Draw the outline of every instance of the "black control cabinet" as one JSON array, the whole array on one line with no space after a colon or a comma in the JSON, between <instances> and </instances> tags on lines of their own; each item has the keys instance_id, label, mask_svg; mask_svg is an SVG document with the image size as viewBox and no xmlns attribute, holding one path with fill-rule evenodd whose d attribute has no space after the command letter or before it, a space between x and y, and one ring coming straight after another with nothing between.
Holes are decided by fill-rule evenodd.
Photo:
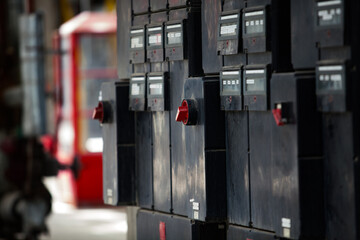
<instances>
[{"instance_id":1,"label":"black control cabinet","mask_svg":"<svg viewBox=\"0 0 360 240\"><path fill-rule=\"evenodd\" d=\"M344 0L336 1L328 0L323 1L315 1L315 7L314 5L315 14L314 12L315 20L315 39L319 47L330 47L341 46L346 45L349 41L349 36L345 36L346 30L345 30L351 23L349 18L345 18L345 15L348 14L348 7L350 7L350 4L346 5Z\"/></svg>"},{"instance_id":2,"label":"black control cabinet","mask_svg":"<svg viewBox=\"0 0 360 240\"><path fill-rule=\"evenodd\" d=\"M133 111L145 111L146 101L146 75L144 74L132 74L131 77L130 81L129 96L129 109Z\"/></svg>"},{"instance_id":3,"label":"black control cabinet","mask_svg":"<svg viewBox=\"0 0 360 240\"><path fill-rule=\"evenodd\" d=\"M164 73L160 72L158 73L149 73L147 76L147 107L148 111L164 111L168 110L169 106L169 84L168 73Z\"/></svg>"},{"instance_id":4,"label":"black control cabinet","mask_svg":"<svg viewBox=\"0 0 360 240\"><path fill-rule=\"evenodd\" d=\"M276 121L272 121L271 128L271 162L272 194L272 209L273 207L272 218L273 228L278 236L293 239L324 239L325 234L324 211L324 181L321 134L321 114L316 110L315 77L313 73L287 73L285 74L273 74L271 81L271 108L274 110L280 110L281 122Z\"/></svg>"},{"instance_id":5,"label":"black control cabinet","mask_svg":"<svg viewBox=\"0 0 360 240\"><path fill-rule=\"evenodd\" d=\"M218 96L219 88L219 78L188 78L184 85L184 99L190 99L194 101L197 109L197 120L195 125L188 126L178 122L184 128L185 140L185 151L187 171L188 199L188 217L193 219L202 221L214 219L224 220L226 216L226 159L225 146L224 113L220 111L220 100Z\"/></svg>"},{"instance_id":6,"label":"black control cabinet","mask_svg":"<svg viewBox=\"0 0 360 240\"><path fill-rule=\"evenodd\" d=\"M244 52L245 51L249 53L265 52L269 50L271 51L270 47L271 39L269 39L271 36L271 22L270 15L270 11L269 7L261 6L257 7L245 8L242 15L242 35Z\"/></svg>"},{"instance_id":7,"label":"black control cabinet","mask_svg":"<svg viewBox=\"0 0 360 240\"><path fill-rule=\"evenodd\" d=\"M253 111L267 111L269 108L269 95L270 89L269 85L270 79L270 66L258 65L249 65L244 67L243 81L244 103L248 110Z\"/></svg>"},{"instance_id":8,"label":"black control cabinet","mask_svg":"<svg viewBox=\"0 0 360 240\"><path fill-rule=\"evenodd\" d=\"M145 41L145 30L144 26L138 26L136 27L132 27L130 31L130 64L145 63L146 58L145 51L146 42Z\"/></svg>"},{"instance_id":9,"label":"black control cabinet","mask_svg":"<svg viewBox=\"0 0 360 240\"><path fill-rule=\"evenodd\" d=\"M241 16L240 11L234 11L222 12L222 13L219 19L218 28L218 33L217 40L218 38L217 47L218 55L231 55L238 54L243 42L240 43L241 36L240 18Z\"/></svg>"},{"instance_id":10,"label":"black control cabinet","mask_svg":"<svg viewBox=\"0 0 360 240\"><path fill-rule=\"evenodd\" d=\"M167 61L184 61L184 63L188 65L188 76L194 77L203 75L202 62L201 31L201 16L200 7L196 6L191 6L191 7L169 11L169 21L165 25L165 55Z\"/></svg>"},{"instance_id":11,"label":"black control cabinet","mask_svg":"<svg viewBox=\"0 0 360 240\"><path fill-rule=\"evenodd\" d=\"M134 113L128 110L129 92L129 86L128 82L110 82L108 83L103 83L101 88L104 119L102 126L102 130L104 142L103 155L103 198L105 204L114 205L133 205L137 204L137 196L135 150L135 138Z\"/></svg>"},{"instance_id":12,"label":"black control cabinet","mask_svg":"<svg viewBox=\"0 0 360 240\"><path fill-rule=\"evenodd\" d=\"M239 111L243 109L243 99L242 83L243 79L242 74L242 68L223 68L223 70L220 74L220 91L221 107L220 105L221 110L232 111Z\"/></svg>"},{"instance_id":13,"label":"black control cabinet","mask_svg":"<svg viewBox=\"0 0 360 240\"><path fill-rule=\"evenodd\" d=\"M163 62L164 60L164 45L163 28L163 24L148 24L146 28L147 56L148 62Z\"/></svg>"},{"instance_id":14,"label":"black control cabinet","mask_svg":"<svg viewBox=\"0 0 360 240\"><path fill-rule=\"evenodd\" d=\"M334 62L329 61L325 62L319 62L316 68L316 72L317 99L318 107L319 111L324 112L345 112L351 108L350 103L350 93L349 89L351 85L350 81L351 79L348 74L349 70L344 62Z\"/></svg>"},{"instance_id":15,"label":"black control cabinet","mask_svg":"<svg viewBox=\"0 0 360 240\"><path fill-rule=\"evenodd\" d=\"M181 60L187 59L187 53L186 49L187 43L187 38L186 33L187 35L185 19L181 21L170 21L165 24L165 49L166 47L165 54L166 60L170 61Z\"/></svg>"},{"instance_id":16,"label":"black control cabinet","mask_svg":"<svg viewBox=\"0 0 360 240\"><path fill-rule=\"evenodd\" d=\"M228 231L228 239L235 239L239 235L252 239L269 239L275 236L293 239L300 239L305 236L311 239L323 239L325 230L324 217L324 182L321 133L321 116L316 107L316 89L314 72L302 73L273 74L268 86L271 96L268 101L269 108L261 111L257 110L241 111L236 112L226 111L227 151L227 188L228 218L230 225ZM259 74L261 72L250 72L248 76ZM266 230L264 232L255 230L253 228Z\"/></svg>"}]
</instances>

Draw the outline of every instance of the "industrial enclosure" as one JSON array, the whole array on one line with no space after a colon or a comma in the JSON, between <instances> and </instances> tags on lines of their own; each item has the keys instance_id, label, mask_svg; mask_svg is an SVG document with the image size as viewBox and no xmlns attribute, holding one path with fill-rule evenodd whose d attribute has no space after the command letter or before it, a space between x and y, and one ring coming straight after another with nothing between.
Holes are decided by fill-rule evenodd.
<instances>
[{"instance_id":1,"label":"industrial enclosure","mask_svg":"<svg viewBox=\"0 0 360 240\"><path fill-rule=\"evenodd\" d=\"M244 240L289 239L360 239L359 180L359 82L360 57L359 46L360 2L356 0L172 0L122 0L117 2L117 20L118 82L102 84L102 98L93 115L101 121L104 141L103 162L103 198L105 203L112 205L134 205L140 207L137 217L137 239L240 239Z\"/></svg>"}]
</instances>

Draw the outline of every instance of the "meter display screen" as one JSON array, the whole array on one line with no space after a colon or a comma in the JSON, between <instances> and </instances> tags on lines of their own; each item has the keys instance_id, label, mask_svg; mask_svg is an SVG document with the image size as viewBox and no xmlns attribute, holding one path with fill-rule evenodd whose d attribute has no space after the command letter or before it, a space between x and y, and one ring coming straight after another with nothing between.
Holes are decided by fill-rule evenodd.
<instances>
[{"instance_id":1,"label":"meter display screen","mask_svg":"<svg viewBox=\"0 0 360 240\"><path fill-rule=\"evenodd\" d=\"M181 44L182 42L182 33L181 31L177 31L175 32L168 32L167 35L167 43L170 44Z\"/></svg>"},{"instance_id":2,"label":"meter display screen","mask_svg":"<svg viewBox=\"0 0 360 240\"><path fill-rule=\"evenodd\" d=\"M250 69L245 71L245 91L248 92L266 92L266 77L265 70L263 69L254 69L252 70Z\"/></svg>"},{"instance_id":3,"label":"meter display screen","mask_svg":"<svg viewBox=\"0 0 360 240\"><path fill-rule=\"evenodd\" d=\"M239 79L223 79L222 82L223 92L230 92L239 93L240 91L240 83Z\"/></svg>"},{"instance_id":4,"label":"meter display screen","mask_svg":"<svg viewBox=\"0 0 360 240\"><path fill-rule=\"evenodd\" d=\"M163 84L161 83L150 83L149 86L149 94L152 95L162 95L163 89Z\"/></svg>"},{"instance_id":5,"label":"meter display screen","mask_svg":"<svg viewBox=\"0 0 360 240\"><path fill-rule=\"evenodd\" d=\"M254 92L265 91L265 78L246 78L245 81L246 91L249 92Z\"/></svg>"},{"instance_id":6,"label":"meter display screen","mask_svg":"<svg viewBox=\"0 0 360 240\"><path fill-rule=\"evenodd\" d=\"M234 23L228 23L224 24L221 24L220 27L220 36L233 36L237 35L238 24Z\"/></svg>"},{"instance_id":7,"label":"meter display screen","mask_svg":"<svg viewBox=\"0 0 360 240\"><path fill-rule=\"evenodd\" d=\"M148 41L148 45L151 46L161 46L162 44L162 35L161 33L157 33L155 34L150 34L148 38L149 38Z\"/></svg>"},{"instance_id":8,"label":"meter display screen","mask_svg":"<svg viewBox=\"0 0 360 240\"><path fill-rule=\"evenodd\" d=\"M256 11L254 12L249 12L245 13L245 32L246 34L263 33L265 32L265 28L264 11Z\"/></svg>"},{"instance_id":9,"label":"meter display screen","mask_svg":"<svg viewBox=\"0 0 360 240\"><path fill-rule=\"evenodd\" d=\"M337 25L341 24L342 19L342 15L341 0L330 0L332 1L327 1L317 2L318 9L317 12L317 20L318 26L324 26Z\"/></svg>"},{"instance_id":10,"label":"meter display screen","mask_svg":"<svg viewBox=\"0 0 360 240\"><path fill-rule=\"evenodd\" d=\"M318 90L327 90L334 91L343 90L344 86L343 87L344 77L342 71L343 67L341 65L337 66L320 66L318 69L318 76L317 83Z\"/></svg>"},{"instance_id":11,"label":"meter display screen","mask_svg":"<svg viewBox=\"0 0 360 240\"><path fill-rule=\"evenodd\" d=\"M131 88L131 94L132 96L143 95L144 91L144 85L145 87L144 83L132 83Z\"/></svg>"},{"instance_id":12,"label":"meter display screen","mask_svg":"<svg viewBox=\"0 0 360 240\"><path fill-rule=\"evenodd\" d=\"M144 37L142 36L134 36L136 37L131 37L131 47L132 49L137 48L143 48L144 46Z\"/></svg>"},{"instance_id":13,"label":"meter display screen","mask_svg":"<svg viewBox=\"0 0 360 240\"><path fill-rule=\"evenodd\" d=\"M131 80L131 95L133 96L144 95L145 93L145 81L144 83L145 78L143 77L132 77Z\"/></svg>"}]
</instances>

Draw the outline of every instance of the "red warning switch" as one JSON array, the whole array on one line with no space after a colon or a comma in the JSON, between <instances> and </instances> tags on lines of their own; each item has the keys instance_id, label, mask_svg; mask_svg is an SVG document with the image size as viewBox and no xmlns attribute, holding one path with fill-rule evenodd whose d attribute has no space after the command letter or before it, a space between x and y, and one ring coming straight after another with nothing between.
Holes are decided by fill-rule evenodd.
<instances>
[{"instance_id":1,"label":"red warning switch","mask_svg":"<svg viewBox=\"0 0 360 240\"><path fill-rule=\"evenodd\" d=\"M176 121L180 122L184 122L182 123L186 124L188 120L188 116L189 112L188 109L188 105L186 101L187 100L183 100L182 104L178 109L176 117Z\"/></svg>"},{"instance_id":2,"label":"red warning switch","mask_svg":"<svg viewBox=\"0 0 360 240\"><path fill-rule=\"evenodd\" d=\"M100 123L103 123L104 121L104 109L103 104L101 101L97 104L99 105L94 109L92 117L94 120L97 119L98 119Z\"/></svg>"},{"instance_id":3,"label":"red warning switch","mask_svg":"<svg viewBox=\"0 0 360 240\"><path fill-rule=\"evenodd\" d=\"M273 115L276 123L278 126L282 126L286 124L288 119L283 116L282 105L283 104L279 103L277 105L276 103L275 109L272 110Z\"/></svg>"},{"instance_id":4,"label":"red warning switch","mask_svg":"<svg viewBox=\"0 0 360 240\"><path fill-rule=\"evenodd\" d=\"M192 99L184 99L182 102L181 106L178 109L177 114L175 120L179 122L183 122L184 125L195 125L197 122L197 105L196 100Z\"/></svg>"}]
</instances>

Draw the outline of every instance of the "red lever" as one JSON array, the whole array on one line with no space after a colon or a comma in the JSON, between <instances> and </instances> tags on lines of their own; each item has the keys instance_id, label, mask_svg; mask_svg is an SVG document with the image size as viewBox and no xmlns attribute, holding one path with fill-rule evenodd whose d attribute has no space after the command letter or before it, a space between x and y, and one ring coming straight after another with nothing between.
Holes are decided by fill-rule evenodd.
<instances>
[{"instance_id":1,"label":"red lever","mask_svg":"<svg viewBox=\"0 0 360 240\"><path fill-rule=\"evenodd\" d=\"M92 117L94 119L98 119L100 123L103 123L104 119L104 112L103 103L101 101L97 104L99 105L94 109Z\"/></svg>"},{"instance_id":2,"label":"red lever","mask_svg":"<svg viewBox=\"0 0 360 240\"><path fill-rule=\"evenodd\" d=\"M275 121L278 126L282 126L286 123L286 119L284 117L283 119L282 112L282 108L281 104L277 104L275 109L272 110L272 111Z\"/></svg>"},{"instance_id":3,"label":"red lever","mask_svg":"<svg viewBox=\"0 0 360 240\"><path fill-rule=\"evenodd\" d=\"M181 122L183 122L185 125L188 121L189 114L189 110L188 105L186 100L184 100L183 99L182 104L178 109L176 117L176 121Z\"/></svg>"}]
</instances>

